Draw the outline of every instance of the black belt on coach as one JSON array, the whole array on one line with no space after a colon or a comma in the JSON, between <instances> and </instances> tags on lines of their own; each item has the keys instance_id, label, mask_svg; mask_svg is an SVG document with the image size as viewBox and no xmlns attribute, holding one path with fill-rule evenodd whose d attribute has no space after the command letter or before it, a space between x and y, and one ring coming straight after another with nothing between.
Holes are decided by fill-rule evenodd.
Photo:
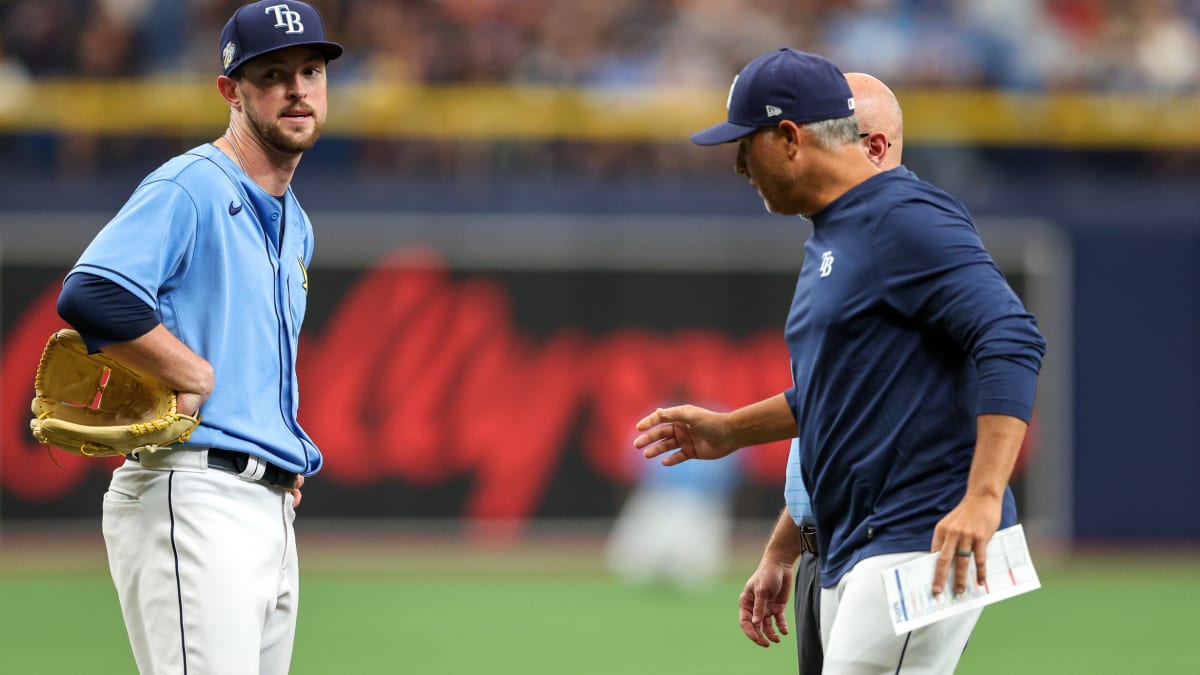
<instances>
[{"instance_id":1,"label":"black belt on coach","mask_svg":"<svg viewBox=\"0 0 1200 675\"><path fill-rule=\"evenodd\" d=\"M818 547L815 526L804 525L800 527L800 540L802 552L810 552L814 554L818 554Z\"/></svg>"},{"instance_id":2,"label":"black belt on coach","mask_svg":"<svg viewBox=\"0 0 1200 675\"><path fill-rule=\"evenodd\" d=\"M213 448L207 448L207 464L211 468L228 472L265 484L282 487L288 490L295 488L298 477L297 473L286 471L264 460L254 458L262 464L262 474L257 476L247 475L247 469L250 465L251 456L246 453ZM131 453L125 456L132 461L140 461L136 453Z\"/></svg>"}]
</instances>

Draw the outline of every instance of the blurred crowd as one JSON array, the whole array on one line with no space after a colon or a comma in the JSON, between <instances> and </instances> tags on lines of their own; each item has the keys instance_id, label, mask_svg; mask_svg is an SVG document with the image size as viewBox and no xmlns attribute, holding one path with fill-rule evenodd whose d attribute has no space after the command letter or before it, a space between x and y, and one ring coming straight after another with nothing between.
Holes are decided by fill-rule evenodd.
<instances>
[{"instance_id":1,"label":"blurred crowd","mask_svg":"<svg viewBox=\"0 0 1200 675\"><path fill-rule=\"evenodd\" d=\"M1200 0L310 0L324 15L327 36L346 45L347 53L331 67L331 83L384 82L395 84L525 84L600 87L726 87L745 62L780 45L825 54L846 71L871 72L896 88L990 88L1034 92L1102 92L1187 95L1200 93ZM219 36L226 19L246 0L0 0L0 111L28 82L58 78L113 79L147 77L214 78L219 69ZM420 177L428 180L485 183L500 175L569 175L593 179L674 176L692 179L727 173L728 166L686 143L549 140L532 144L404 137L326 141L314 162L341 176L345 167L358 176ZM159 145L172 142L185 148L196 139L143 138L76 132L54 136L0 135L0 170L24 175L37 170L56 177L104 175L171 152ZM932 167L952 174L963 167L940 158ZM916 147L910 154L927 173L935 171L920 162ZM976 156L960 149L957 161Z\"/></svg>"},{"instance_id":2,"label":"blurred crowd","mask_svg":"<svg viewBox=\"0 0 1200 675\"><path fill-rule=\"evenodd\" d=\"M601 0L311 0L325 16L328 36L347 46L347 57L337 63L336 78L431 83L534 83L602 86L725 85L746 61L777 46L790 46L827 55L845 70L869 71L895 86L952 87L993 87L1042 91L1121 91L1186 94L1200 90L1200 0ZM117 78L180 73L214 74L218 69L218 32L240 0L0 0L0 82L17 78Z\"/></svg>"}]
</instances>

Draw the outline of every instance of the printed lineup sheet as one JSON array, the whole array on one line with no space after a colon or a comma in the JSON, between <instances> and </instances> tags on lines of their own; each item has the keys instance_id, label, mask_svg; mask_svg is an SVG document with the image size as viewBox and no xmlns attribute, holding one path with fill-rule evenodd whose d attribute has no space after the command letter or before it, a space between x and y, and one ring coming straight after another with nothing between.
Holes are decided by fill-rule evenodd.
<instances>
[{"instance_id":1,"label":"printed lineup sheet","mask_svg":"<svg viewBox=\"0 0 1200 675\"><path fill-rule=\"evenodd\" d=\"M953 565L945 589L936 598L932 593L932 582L938 553L932 553L884 571L883 575L895 633L899 635L946 618L1040 588L1040 583L1031 559L1022 526L1019 524L996 532L987 546L987 577L984 585L976 585L974 557L968 567L970 578L965 591L959 595L953 595Z\"/></svg>"}]
</instances>

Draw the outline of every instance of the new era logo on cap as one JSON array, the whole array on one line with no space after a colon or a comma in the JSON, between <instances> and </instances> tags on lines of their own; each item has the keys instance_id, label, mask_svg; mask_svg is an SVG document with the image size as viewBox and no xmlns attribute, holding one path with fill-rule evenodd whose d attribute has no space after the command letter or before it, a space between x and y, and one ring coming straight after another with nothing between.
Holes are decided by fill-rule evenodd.
<instances>
[{"instance_id":1,"label":"new era logo on cap","mask_svg":"<svg viewBox=\"0 0 1200 675\"><path fill-rule=\"evenodd\" d=\"M853 98L844 76L836 66L821 56L783 47L754 59L734 78L727 101L728 117L726 121L692 135L691 140L700 145L714 145L734 141L764 126L771 126L783 119L804 123L851 116L854 112Z\"/></svg>"},{"instance_id":2,"label":"new era logo on cap","mask_svg":"<svg viewBox=\"0 0 1200 675\"><path fill-rule=\"evenodd\" d=\"M239 8L229 20L222 31L220 44L223 73L229 75L248 60L279 49L298 46L307 46L321 51L327 60L337 59L344 50L339 44L325 40L322 20L316 9L306 3L295 0L262 0Z\"/></svg>"}]
</instances>

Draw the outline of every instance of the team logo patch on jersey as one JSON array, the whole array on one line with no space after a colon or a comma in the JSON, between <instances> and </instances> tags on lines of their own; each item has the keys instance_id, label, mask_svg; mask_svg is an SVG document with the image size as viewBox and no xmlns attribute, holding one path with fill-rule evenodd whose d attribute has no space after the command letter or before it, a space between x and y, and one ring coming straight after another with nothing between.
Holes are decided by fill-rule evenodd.
<instances>
[{"instance_id":1,"label":"team logo patch on jersey","mask_svg":"<svg viewBox=\"0 0 1200 675\"><path fill-rule=\"evenodd\" d=\"M828 277L831 273L833 264L835 259L831 251L826 251L822 253L822 255L819 270L819 277Z\"/></svg>"},{"instance_id":2,"label":"team logo patch on jersey","mask_svg":"<svg viewBox=\"0 0 1200 675\"><path fill-rule=\"evenodd\" d=\"M297 256L297 261L299 265L302 275L303 279L302 286L303 290L307 293L309 286L307 271L302 258Z\"/></svg>"},{"instance_id":3,"label":"team logo patch on jersey","mask_svg":"<svg viewBox=\"0 0 1200 675\"><path fill-rule=\"evenodd\" d=\"M230 216L236 216L243 210L243 206L232 201L231 201L228 207L228 212Z\"/></svg>"}]
</instances>

